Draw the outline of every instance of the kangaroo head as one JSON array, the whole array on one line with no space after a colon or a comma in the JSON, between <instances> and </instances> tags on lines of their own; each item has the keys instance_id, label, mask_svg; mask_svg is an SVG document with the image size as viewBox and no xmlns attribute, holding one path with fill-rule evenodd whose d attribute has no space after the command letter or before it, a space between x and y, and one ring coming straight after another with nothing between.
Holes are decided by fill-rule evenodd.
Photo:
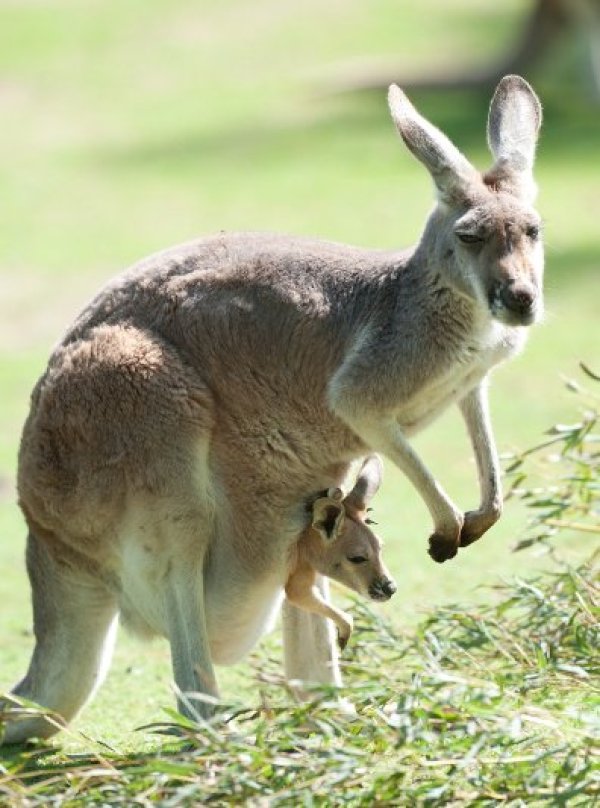
<instances>
[{"instance_id":1,"label":"kangaroo head","mask_svg":"<svg viewBox=\"0 0 600 808\"><path fill-rule=\"evenodd\" d=\"M542 117L540 102L529 84L519 76L507 76L500 81L491 102L487 130L489 147L495 160L493 167L485 173L478 172L445 135L420 115L398 87L391 85L389 99L392 117L409 150L429 169L437 190L438 202L427 223L419 248L426 262L460 293L476 302L494 318L507 325L527 326L543 315L542 289L543 257L539 215L532 206L536 191L532 173L537 139Z\"/></svg>"},{"instance_id":2,"label":"kangaroo head","mask_svg":"<svg viewBox=\"0 0 600 808\"><path fill-rule=\"evenodd\" d=\"M382 466L380 458L374 455L365 460L352 491L344 498L340 489L330 489L325 497L318 498L313 505L313 540L309 546L309 561L317 571L359 593L375 600L387 600L395 593L396 587L381 557L381 542L368 525L367 511L368 503L381 484Z\"/></svg>"}]
</instances>

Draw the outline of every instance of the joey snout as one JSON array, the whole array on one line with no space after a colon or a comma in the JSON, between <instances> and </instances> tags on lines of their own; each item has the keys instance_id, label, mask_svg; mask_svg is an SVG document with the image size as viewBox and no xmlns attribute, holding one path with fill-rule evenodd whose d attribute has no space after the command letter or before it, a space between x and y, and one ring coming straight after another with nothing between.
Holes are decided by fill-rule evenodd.
<instances>
[{"instance_id":1,"label":"joey snout","mask_svg":"<svg viewBox=\"0 0 600 808\"><path fill-rule=\"evenodd\" d=\"M395 582L391 578L383 577L374 580L369 587L368 592L371 599L377 601L385 601L390 599L397 589Z\"/></svg>"}]
</instances>

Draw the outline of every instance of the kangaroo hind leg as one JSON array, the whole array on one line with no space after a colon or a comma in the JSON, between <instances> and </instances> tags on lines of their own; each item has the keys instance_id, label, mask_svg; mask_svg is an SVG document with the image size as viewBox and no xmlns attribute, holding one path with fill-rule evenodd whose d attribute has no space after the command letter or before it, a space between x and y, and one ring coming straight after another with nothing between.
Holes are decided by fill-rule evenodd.
<instances>
[{"instance_id":1,"label":"kangaroo hind leg","mask_svg":"<svg viewBox=\"0 0 600 808\"><path fill-rule=\"evenodd\" d=\"M186 509L179 501L170 500L160 503L154 522L166 526L161 543L163 550L160 566L162 570L160 595L164 617L164 630L169 640L174 680L178 691L178 710L192 720L209 717L214 711L212 701L218 694L207 627L204 579L210 517L207 509L199 506L198 501L189 501Z\"/></svg>"},{"instance_id":2,"label":"kangaroo hind leg","mask_svg":"<svg viewBox=\"0 0 600 808\"><path fill-rule=\"evenodd\" d=\"M174 679L179 691L178 708L182 714L192 719L209 717L213 711L210 699L218 695L207 632L204 610L204 591L202 570L193 565L186 567L180 564L173 564L166 579L166 606L168 633L171 651ZM207 700L202 700L203 695L207 696Z\"/></svg>"},{"instance_id":3,"label":"kangaroo hind leg","mask_svg":"<svg viewBox=\"0 0 600 808\"><path fill-rule=\"evenodd\" d=\"M283 605L282 614L284 646L284 662L286 678L290 680L300 680L310 683L341 685L341 676L332 623L321 615L309 613L295 606L287 598ZM315 585L324 599L328 598L328 581L318 574Z\"/></svg>"},{"instance_id":4,"label":"kangaroo hind leg","mask_svg":"<svg viewBox=\"0 0 600 808\"><path fill-rule=\"evenodd\" d=\"M104 678L110 662L117 624L117 605L114 597L103 584L82 572L56 562L42 541L30 534L27 546L27 566L32 588L32 594L35 646L27 674L11 691L14 695L36 703L56 714L56 720L49 720L42 716L28 718L21 715L18 709L11 710L9 705L2 705L6 723L2 743L20 743L32 737L45 738L54 734L76 715Z\"/></svg>"}]
</instances>

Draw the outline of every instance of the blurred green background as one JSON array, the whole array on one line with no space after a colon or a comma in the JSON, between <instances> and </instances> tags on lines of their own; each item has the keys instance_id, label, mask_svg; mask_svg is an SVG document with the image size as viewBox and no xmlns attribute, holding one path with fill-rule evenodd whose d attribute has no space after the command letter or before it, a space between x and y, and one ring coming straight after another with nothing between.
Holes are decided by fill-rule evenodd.
<instances>
[{"instance_id":1,"label":"blurred green background","mask_svg":"<svg viewBox=\"0 0 600 808\"><path fill-rule=\"evenodd\" d=\"M397 247L415 242L432 202L431 184L422 167L404 149L388 117L384 92L347 92L366 75L382 73L396 79L479 68L509 50L532 4L523 0L368 0L305 0L151 0L27 0L0 3L0 606L0 690L24 673L31 649L29 593L23 562L25 528L15 501L16 452L31 389L54 345L80 308L106 280L140 257L169 245L218 230L263 229L304 233L374 247ZM545 103L545 121L536 169L547 242L547 319L532 335L525 354L496 373L491 389L496 439L502 451L530 446L552 422L573 419L573 405L560 377L575 375L578 359L600 370L598 217L600 209L600 110L586 81L585 42L575 35L558 44L544 64L530 77ZM524 512L511 502L502 521L482 541L441 567L426 556L429 516L415 492L388 465L385 485L376 502L376 517L400 591L384 609L400 623L410 623L434 603L493 596L477 587L514 573L530 573L549 563L539 552L511 554L511 546L524 530ZM167 643L142 646L121 635L110 679L76 726L94 736L121 742L131 728L157 717L159 706L171 703ZM411 93L418 107L483 169L491 162L485 146L485 122L492 86L479 90ZM451 411L415 442L446 489L468 510L479 502L475 468L461 422ZM243 667L222 677L225 695L243 681ZM574 560L586 547L576 538L563 551Z\"/></svg>"}]
</instances>

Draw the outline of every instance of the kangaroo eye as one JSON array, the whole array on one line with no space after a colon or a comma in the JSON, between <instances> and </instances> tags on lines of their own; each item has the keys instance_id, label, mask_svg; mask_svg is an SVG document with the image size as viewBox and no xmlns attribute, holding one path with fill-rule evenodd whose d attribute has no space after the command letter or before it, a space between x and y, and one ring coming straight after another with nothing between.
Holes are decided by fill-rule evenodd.
<instances>
[{"instance_id":1,"label":"kangaroo eye","mask_svg":"<svg viewBox=\"0 0 600 808\"><path fill-rule=\"evenodd\" d=\"M526 228L526 236L532 240L537 240L539 236L540 229L537 225L533 225Z\"/></svg>"},{"instance_id":2,"label":"kangaroo eye","mask_svg":"<svg viewBox=\"0 0 600 808\"><path fill-rule=\"evenodd\" d=\"M361 564L367 561L367 558L363 556L358 555L356 556L352 556L348 557L348 561L349 561L354 564Z\"/></svg>"},{"instance_id":3,"label":"kangaroo eye","mask_svg":"<svg viewBox=\"0 0 600 808\"><path fill-rule=\"evenodd\" d=\"M484 239L480 236L476 234L468 233L456 233L457 236L461 242L468 244L478 244L482 243Z\"/></svg>"},{"instance_id":4,"label":"kangaroo eye","mask_svg":"<svg viewBox=\"0 0 600 808\"><path fill-rule=\"evenodd\" d=\"M363 522L367 525L376 525L377 523L376 521L370 518L366 518Z\"/></svg>"}]
</instances>

